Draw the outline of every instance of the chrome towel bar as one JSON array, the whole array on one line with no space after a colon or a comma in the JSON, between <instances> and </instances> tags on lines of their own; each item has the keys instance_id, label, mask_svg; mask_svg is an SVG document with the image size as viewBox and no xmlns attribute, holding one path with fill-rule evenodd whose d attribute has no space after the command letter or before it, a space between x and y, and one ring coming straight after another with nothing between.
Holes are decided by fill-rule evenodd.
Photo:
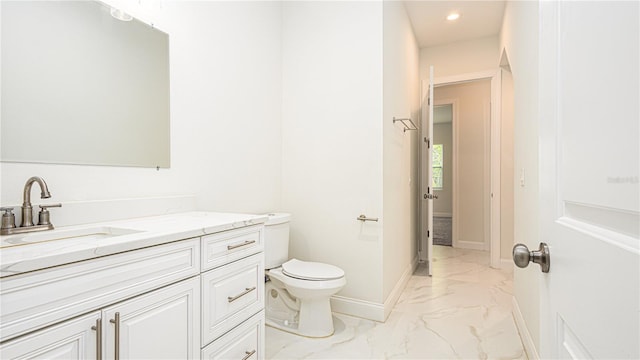
<instances>
[{"instance_id":1,"label":"chrome towel bar","mask_svg":"<svg viewBox=\"0 0 640 360\"><path fill-rule=\"evenodd\" d=\"M400 121L404 126L403 132L405 132L408 130L416 130L418 129L416 125L414 123L411 118L402 118L396 119L398 118L393 117L393 123Z\"/></svg>"}]
</instances>

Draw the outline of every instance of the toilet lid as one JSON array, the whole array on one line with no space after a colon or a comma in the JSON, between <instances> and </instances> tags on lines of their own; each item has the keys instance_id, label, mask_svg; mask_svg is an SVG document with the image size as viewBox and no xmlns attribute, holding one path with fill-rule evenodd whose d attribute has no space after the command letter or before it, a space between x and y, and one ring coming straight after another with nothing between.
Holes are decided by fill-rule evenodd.
<instances>
[{"instance_id":1,"label":"toilet lid","mask_svg":"<svg viewBox=\"0 0 640 360\"><path fill-rule=\"evenodd\" d=\"M296 259L292 259L282 264L282 272L286 275L295 278L306 280L330 280L342 278L344 275L344 271L338 267L331 265L322 263L301 261Z\"/></svg>"}]
</instances>

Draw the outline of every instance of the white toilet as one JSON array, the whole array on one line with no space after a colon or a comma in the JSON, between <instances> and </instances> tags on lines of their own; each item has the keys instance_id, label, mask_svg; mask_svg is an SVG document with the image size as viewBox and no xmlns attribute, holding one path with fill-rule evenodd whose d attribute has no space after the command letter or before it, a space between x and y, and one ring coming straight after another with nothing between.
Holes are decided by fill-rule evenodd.
<instances>
[{"instance_id":1,"label":"white toilet","mask_svg":"<svg viewBox=\"0 0 640 360\"><path fill-rule=\"evenodd\" d=\"M278 213L280 214L269 214L269 219L265 224L265 271L268 280L265 285L266 297L266 325L274 327L292 333L309 337L324 337L332 335L334 331L333 322L330 305L330 297L342 289L346 283L343 270L333 265L314 262L307 262L294 259L288 260L289 230L290 214Z\"/></svg>"}]
</instances>

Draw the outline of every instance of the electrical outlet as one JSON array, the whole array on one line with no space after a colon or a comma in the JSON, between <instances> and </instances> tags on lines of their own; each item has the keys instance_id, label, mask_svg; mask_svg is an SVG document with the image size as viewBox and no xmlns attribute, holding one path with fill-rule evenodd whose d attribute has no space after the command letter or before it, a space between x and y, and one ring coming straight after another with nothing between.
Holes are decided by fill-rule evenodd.
<instances>
[{"instance_id":1,"label":"electrical outlet","mask_svg":"<svg viewBox=\"0 0 640 360\"><path fill-rule=\"evenodd\" d=\"M520 185L521 187L525 187L525 169L523 168L521 168L520 181Z\"/></svg>"}]
</instances>

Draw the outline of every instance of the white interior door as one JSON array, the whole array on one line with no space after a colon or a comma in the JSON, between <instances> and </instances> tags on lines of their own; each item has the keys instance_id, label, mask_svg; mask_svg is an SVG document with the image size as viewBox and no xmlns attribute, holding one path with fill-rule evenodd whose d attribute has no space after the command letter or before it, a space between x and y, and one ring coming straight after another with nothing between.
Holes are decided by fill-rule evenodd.
<instances>
[{"instance_id":1,"label":"white interior door","mask_svg":"<svg viewBox=\"0 0 640 360\"><path fill-rule=\"evenodd\" d=\"M550 247L550 270L541 280L541 358L640 358L640 282L639 129L639 2L541 2L540 104L540 187L541 191L540 236Z\"/></svg>"},{"instance_id":2,"label":"white interior door","mask_svg":"<svg viewBox=\"0 0 640 360\"><path fill-rule=\"evenodd\" d=\"M433 177L431 164L432 160L433 108L434 104L433 95L433 66L429 67L429 83L423 83L422 116L422 122L421 133L422 137L421 154L423 154L421 162L421 212L422 216L421 227L421 249L424 249L425 254L423 259L427 261L428 267L428 274L432 276L433 240L433 188L432 190Z\"/></svg>"}]
</instances>

